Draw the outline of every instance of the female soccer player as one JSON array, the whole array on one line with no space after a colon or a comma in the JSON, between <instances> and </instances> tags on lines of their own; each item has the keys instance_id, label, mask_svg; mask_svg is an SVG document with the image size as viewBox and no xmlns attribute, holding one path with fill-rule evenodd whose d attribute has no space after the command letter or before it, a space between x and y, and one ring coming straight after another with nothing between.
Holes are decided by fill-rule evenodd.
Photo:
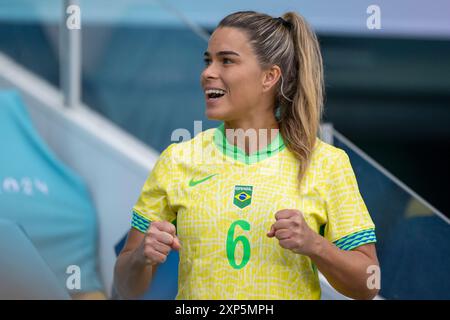
<instances>
[{"instance_id":1,"label":"female soccer player","mask_svg":"<svg viewBox=\"0 0 450 320\"><path fill-rule=\"evenodd\" d=\"M201 83L205 93L207 118L223 121L217 128L205 130L189 141L171 144L161 155L146 182L133 211L132 226L125 246L118 258L115 269L116 289L123 298L137 297L146 291L158 265L164 262L171 249L179 250L180 257L177 299L320 299L319 269L333 287L346 296L358 299L372 299L379 291L368 284L369 270L378 267L376 252L374 226L360 193L348 156L344 151L325 143L317 137L323 105L323 69L319 45L315 35L302 17L291 11L278 18L254 12L237 12L224 18L211 36L205 54L206 66L201 76Z\"/></svg>"}]
</instances>

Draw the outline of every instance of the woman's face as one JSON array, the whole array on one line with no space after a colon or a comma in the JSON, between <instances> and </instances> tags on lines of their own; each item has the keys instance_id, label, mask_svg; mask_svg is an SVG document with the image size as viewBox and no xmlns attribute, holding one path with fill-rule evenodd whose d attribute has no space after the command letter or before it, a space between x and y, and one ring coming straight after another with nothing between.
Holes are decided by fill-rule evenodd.
<instances>
[{"instance_id":1,"label":"woman's face","mask_svg":"<svg viewBox=\"0 0 450 320\"><path fill-rule=\"evenodd\" d=\"M224 27L215 30L210 38L207 50L205 53L205 68L201 75L201 83L205 94L206 104L206 115L209 119L227 121L242 119L257 114L259 105L261 104L263 84L263 72L244 32L236 28Z\"/></svg>"}]
</instances>

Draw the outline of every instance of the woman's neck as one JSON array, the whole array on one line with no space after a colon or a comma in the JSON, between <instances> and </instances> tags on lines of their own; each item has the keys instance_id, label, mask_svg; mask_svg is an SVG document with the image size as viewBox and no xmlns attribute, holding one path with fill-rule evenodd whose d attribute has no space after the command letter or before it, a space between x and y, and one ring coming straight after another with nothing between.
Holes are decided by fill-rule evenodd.
<instances>
[{"instance_id":1,"label":"woman's neck","mask_svg":"<svg viewBox=\"0 0 450 320\"><path fill-rule=\"evenodd\" d=\"M238 147L242 150L244 150L247 155L250 155L268 146L277 136L279 132L279 125L275 118L271 119L245 120L228 121L224 121L224 128L226 137L229 143Z\"/></svg>"}]
</instances>

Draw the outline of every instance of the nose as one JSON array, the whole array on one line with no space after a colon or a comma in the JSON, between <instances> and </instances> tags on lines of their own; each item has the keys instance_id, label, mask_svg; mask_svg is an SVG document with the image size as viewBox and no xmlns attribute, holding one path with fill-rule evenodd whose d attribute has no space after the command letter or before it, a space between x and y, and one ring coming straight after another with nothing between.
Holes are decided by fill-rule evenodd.
<instances>
[{"instance_id":1,"label":"nose","mask_svg":"<svg viewBox=\"0 0 450 320\"><path fill-rule=\"evenodd\" d=\"M214 63L211 63L207 66L206 66L201 75L202 82L203 81L211 79L216 79L218 78L218 74L217 70L214 66Z\"/></svg>"}]
</instances>

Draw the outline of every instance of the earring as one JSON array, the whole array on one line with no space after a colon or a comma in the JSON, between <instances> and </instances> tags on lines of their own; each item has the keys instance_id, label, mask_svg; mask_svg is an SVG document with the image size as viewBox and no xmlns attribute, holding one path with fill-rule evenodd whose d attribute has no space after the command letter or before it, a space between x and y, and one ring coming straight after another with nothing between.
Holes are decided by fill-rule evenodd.
<instances>
[{"instance_id":1,"label":"earring","mask_svg":"<svg viewBox=\"0 0 450 320\"><path fill-rule=\"evenodd\" d=\"M281 107L279 105L276 109L275 113L275 117L278 122L281 118L281 110L280 112Z\"/></svg>"}]
</instances>

